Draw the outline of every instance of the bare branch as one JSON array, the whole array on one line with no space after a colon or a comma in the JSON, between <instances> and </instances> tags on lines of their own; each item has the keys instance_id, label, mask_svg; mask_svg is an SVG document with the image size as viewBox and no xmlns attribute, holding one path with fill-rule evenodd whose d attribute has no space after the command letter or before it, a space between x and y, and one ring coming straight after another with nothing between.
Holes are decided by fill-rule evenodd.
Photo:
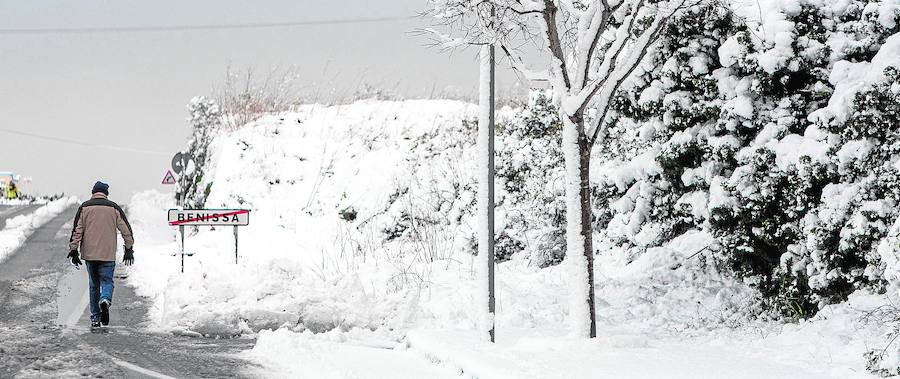
<instances>
[{"instance_id":1,"label":"bare branch","mask_svg":"<svg viewBox=\"0 0 900 379\"><path fill-rule=\"evenodd\" d=\"M546 71L535 71L527 67L522 58L510 50L505 44L501 43L499 46L509 60L514 69L524 75L526 79L534 81L546 81L550 79L549 73Z\"/></svg>"},{"instance_id":2,"label":"bare branch","mask_svg":"<svg viewBox=\"0 0 900 379\"><path fill-rule=\"evenodd\" d=\"M482 43L476 42L477 38L467 34L463 37L453 37L450 35L431 28L421 28L413 31L412 34L418 36L424 36L428 38L430 42L429 46L437 47L443 50L450 50L469 45L479 45Z\"/></svg>"}]
</instances>

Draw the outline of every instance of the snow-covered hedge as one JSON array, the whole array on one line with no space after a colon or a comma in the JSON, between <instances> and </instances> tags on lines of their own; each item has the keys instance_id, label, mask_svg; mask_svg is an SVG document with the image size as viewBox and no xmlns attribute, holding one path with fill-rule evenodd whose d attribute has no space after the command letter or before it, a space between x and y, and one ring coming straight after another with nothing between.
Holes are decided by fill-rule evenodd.
<instances>
[{"instance_id":1,"label":"snow-covered hedge","mask_svg":"<svg viewBox=\"0 0 900 379\"><path fill-rule=\"evenodd\" d=\"M875 249L896 217L900 191L897 160L900 144L898 69L900 65L900 8L895 1L767 1L730 10L714 5L692 9L671 25L648 67L657 68L640 73L617 103L619 126L613 132L614 145L605 153L612 158L597 179L608 189L601 191L613 214L605 233L611 244L628 247L633 257L694 227L709 230L717 239L708 251L727 269L746 277L760 290L770 308L790 317L809 317L825 304L839 302L859 288L883 289L882 263Z\"/></svg>"}]
</instances>

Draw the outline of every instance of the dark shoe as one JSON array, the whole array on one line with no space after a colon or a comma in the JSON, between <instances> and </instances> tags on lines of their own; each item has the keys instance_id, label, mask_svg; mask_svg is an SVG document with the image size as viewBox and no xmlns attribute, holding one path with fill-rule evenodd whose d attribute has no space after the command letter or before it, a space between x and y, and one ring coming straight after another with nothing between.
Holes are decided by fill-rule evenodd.
<instances>
[{"instance_id":1,"label":"dark shoe","mask_svg":"<svg viewBox=\"0 0 900 379\"><path fill-rule=\"evenodd\" d=\"M104 326L109 325L109 309L110 303L108 299L103 299L99 302L100 310L101 310L100 317L100 323Z\"/></svg>"},{"instance_id":2,"label":"dark shoe","mask_svg":"<svg viewBox=\"0 0 900 379\"><path fill-rule=\"evenodd\" d=\"M91 324L91 328L100 328L101 326L101 322L99 321L92 321Z\"/></svg>"}]
</instances>

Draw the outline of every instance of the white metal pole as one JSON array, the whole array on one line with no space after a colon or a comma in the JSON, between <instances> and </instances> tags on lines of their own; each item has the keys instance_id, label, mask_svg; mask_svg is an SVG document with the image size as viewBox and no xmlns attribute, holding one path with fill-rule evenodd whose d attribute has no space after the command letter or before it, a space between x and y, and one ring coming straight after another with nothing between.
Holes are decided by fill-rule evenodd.
<instances>
[{"instance_id":1,"label":"white metal pole","mask_svg":"<svg viewBox=\"0 0 900 379\"><path fill-rule=\"evenodd\" d=\"M494 158L495 150L494 142L495 134L495 47L491 43L490 50L490 106L488 150L488 170L489 174L488 187L488 254L487 258L488 266L489 312L491 316L490 332L490 338L491 342L495 342L495 323L494 319L495 311L495 272L494 267L495 263L494 210L495 206L494 197L495 187L494 189L495 166Z\"/></svg>"},{"instance_id":2,"label":"white metal pole","mask_svg":"<svg viewBox=\"0 0 900 379\"><path fill-rule=\"evenodd\" d=\"M495 255L494 236L495 223L494 216L494 188L495 166L494 162L495 112L495 50L493 44L482 46L480 53L480 82L479 95L480 111L478 129L478 153L480 162L483 166L479 167L478 212L479 225L478 230L478 241L479 245L476 270L479 289L478 313L481 318L479 322L479 333L488 332L488 337L491 342L495 342L495 324L494 259ZM479 287L486 285L486 289Z\"/></svg>"}]
</instances>

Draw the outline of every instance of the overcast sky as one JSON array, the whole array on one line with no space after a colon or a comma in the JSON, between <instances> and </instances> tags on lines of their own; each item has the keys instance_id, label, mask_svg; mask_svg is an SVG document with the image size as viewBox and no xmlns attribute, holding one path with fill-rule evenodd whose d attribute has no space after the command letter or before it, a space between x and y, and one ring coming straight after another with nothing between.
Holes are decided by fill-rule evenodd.
<instances>
[{"instance_id":1,"label":"overcast sky","mask_svg":"<svg viewBox=\"0 0 900 379\"><path fill-rule=\"evenodd\" d=\"M168 188L159 184L169 164L171 154L183 147L189 130L185 122L187 101L195 95L209 94L214 86L221 85L226 67L264 69L295 66L303 84L338 93L351 93L361 81L398 88L403 96L420 97L448 88L458 93L475 93L478 70L473 50L450 54L426 47L427 41L408 32L427 25L429 20L415 19L347 25L322 25L228 30L20 34L0 33L0 171L10 170L32 178L33 182L24 188L43 193L64 192L86 198L94 180L101 179L111 184L111 197L124 203L136 190ZM0 29L165 26L283 22L403 16L413 16L427 7L426 0L270 0L266 1L212 0L196 1L0 0ZM11 130L120 149L94 147L9 133L1 130ZM500 74L506 81L514 81L507 71Z\"/></svg>"}]
</instances>

